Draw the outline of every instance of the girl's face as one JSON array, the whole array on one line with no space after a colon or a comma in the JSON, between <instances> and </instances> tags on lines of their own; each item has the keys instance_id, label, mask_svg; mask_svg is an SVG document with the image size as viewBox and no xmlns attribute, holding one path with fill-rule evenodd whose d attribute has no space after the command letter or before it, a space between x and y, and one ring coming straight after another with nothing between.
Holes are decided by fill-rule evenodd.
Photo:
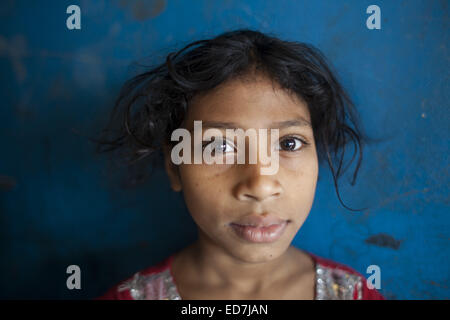
<instances>
[{"instance_id":1,"label":"girl's face","mask_svg":"<svg viewBox=\"0 0 450 320\"><path fill-rule=\"evenodd\" d=\"M187 207L199 230L199 240L241 261L255 263L275 259L284 253L309 214L314 198L318 173L318 161L310 116L306 104L297 98L289 95L283 90L277 87L273 90L271 81L260 76L256 82L231 81L206 94L195 96L190 105L183 126L192 132L192 144L196 143L193 138L194 120L202 120L204 133L207 128L205 123L227 123L227 125L212 125L223 132L224 139L226 139L225 126L232 124L231 128L252 129L266 128L270 144L270 128L279 129L279 138L271 148L278 148L278 171L272 175L262 175L260 169L269 165L261 163L260 157L255 164L250 164L247 156L245 164L224 164L208 164L204 163L173 165L170 154L166 151L166 168L174 190L183 192ZM276 240L264 241L253 241L241 235L244 229L234 225L250 221L248 217L270 217L287 222L282 224L281 235ZM218 147L224 154L224 158L236 156L233 146L234 140L228 145ZM246 144L246 157L249 151L247 139ZM256 233L247 229L248 235Z\"/></svg>"}]
</instances>

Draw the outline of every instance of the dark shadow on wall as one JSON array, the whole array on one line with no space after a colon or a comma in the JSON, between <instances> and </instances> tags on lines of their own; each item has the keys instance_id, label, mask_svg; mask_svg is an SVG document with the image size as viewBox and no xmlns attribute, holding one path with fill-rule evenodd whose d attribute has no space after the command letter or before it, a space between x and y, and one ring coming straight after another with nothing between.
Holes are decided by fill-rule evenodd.
<instances>
[{"instance_id":1,"label":"dark shadow on wall","mask_svg":"<svg viewBox=\"0 0 450 320\"><path fill-rule=\"evenodd\" d=\"M16 122L20 125L6 129L11 137L11 145L17 146L12 161L21 162L22 166L13 166L19 172L1 172L0 209L0 299L91 299L102 295L113 285L140 270L156 263L195 240L196 228L184 205L181 194L172 193L164 172L158 171L139 187L123 186L114 175L109 180L104 173L108 171L102 158L94 156L94 148L89 140L73 132L74 128L80 132L89 132L100 123L111 106L109 97L90 97L81 93L69 102L55 98L51 101L34 101L45 109L40 113L32 113ZM66 281L69 276L65 271L69 265L78 265L81 270L81 290L67 290ZM62 208L58 213L53 207ZM111 97L117 92L111 89ZM95 112L88 111L95 106ZM58 107L64 103L66 108ZM16 118L22 115L15 113Z\"/></svg>"}]
</instances>

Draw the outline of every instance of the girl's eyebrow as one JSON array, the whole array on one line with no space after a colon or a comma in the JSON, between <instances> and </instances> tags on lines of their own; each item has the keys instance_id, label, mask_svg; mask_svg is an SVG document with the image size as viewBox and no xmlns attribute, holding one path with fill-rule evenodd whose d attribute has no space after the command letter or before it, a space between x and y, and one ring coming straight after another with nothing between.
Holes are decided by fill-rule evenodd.
<instances>
[{"instance_id":1,"label":"girl's eyebrow","mask_svg":"<svg viewBox=\"0 0 450 320\"><path fill-rule=\"evenodd\" d=\"M300 117L295 119L275 122L272 122L268 128L277 128L281 129L291 127L312 127L311 123L302 117ZM228 122L206 121L202 121L202 128L217 128L230 129L234 129L243 128L234 122Z\"/></svg>"},{"instance_id":2,"label":"girl's eyebrow","mask_svg":"<svg viewBox=\"0 0 450 320\"><path fill-rule=\"evenodd\" d=\"M279 129L290 127L303 127L305 126L312 127L311 123L302 117L299 117L299 118L291 120L282 121L278 122L273 122L271 128L281 128Z\"/></svg>"}]
</instances>

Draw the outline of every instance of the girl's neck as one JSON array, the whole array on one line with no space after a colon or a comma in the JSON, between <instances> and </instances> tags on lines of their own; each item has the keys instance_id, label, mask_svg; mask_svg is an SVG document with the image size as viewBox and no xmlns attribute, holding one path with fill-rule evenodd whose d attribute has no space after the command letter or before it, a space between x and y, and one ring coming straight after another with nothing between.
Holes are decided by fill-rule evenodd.
<instances>
[{"instance_id":1,"label":"girl's neck","mask_svg":"<svg viewBox=\"0 0 450 320\"><path fill-rule=\"evenodd\" d=\"M289 278L292 274L297 273L301 269L302 259L302 253L296 248L291 246L280 256L275 259L269 261L257 263L251 263L240 260L232 256L221 248L199 238L197 241L182 251L183 266L191 266L187 272L191 273L192 279L196 279L198 284L204 286L231 288L235 291L246 293L251 293L266 292L274 283L278 283Z\"/></svg>"}]
</instances>

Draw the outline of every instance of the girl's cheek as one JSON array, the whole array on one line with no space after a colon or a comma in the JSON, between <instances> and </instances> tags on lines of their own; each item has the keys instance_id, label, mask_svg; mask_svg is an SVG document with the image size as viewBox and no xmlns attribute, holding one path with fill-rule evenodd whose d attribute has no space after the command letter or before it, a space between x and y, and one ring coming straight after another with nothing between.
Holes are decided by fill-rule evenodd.
<instances>
[{"instance_id":1,"label":"girl's cheek","mask_svg":"<svg viewBox=\"0 0 450 320\"><path fill-rule=\"evenodd\" d=\"M236 164L237 161L233 155L227 155L221 158L221 163L209 163L203 162L200 166L203 173L209 177L217 177L232 169Z\"/></svg>"},{"instance_id":2,"label":"girl's cheek","mask_svg":"<svg viewBox=\"0 0 450 320\"><path fill-rule=\"evenodd\" d=\"M214 184L217 188L217 183L220 183L220 180L226 179L227 180L231 178L230 174L238 166L236 157L231 154L223 157L222 160L222 164L218 163L209 164L204 162L201 164L196 164L182 165L186 174L184 178L191 181L187 184L196 189L208 189ZM301 176L305 179L311 178L312 179L317 178L318 170L318 159L314 152L306 152L295 156L290 155L288 156L279 154L278 160L274 157L271 161L273 162L278 161L278 166L274 163L271 164L273 168L277 169L275 176L279 174L298 177ZM234 163L226 164L227 160Z\"/></svg>"},{"instance_id":3,"label":"girl's cheek","mask_svg":"<svg viewBox=\"0 0 450 320\"><path fill-rule=\"evenodd\" d=\"M226 176L226 172L233 168L233 165L219 164L195 164L183 165L182 174L182 182L185 188L189 188L188 192L196 194L211 194L211 192L215 192L222 185L221 181L222 182Z\"/></svg>"},{"instance_id":4,"label":"girl's cheek","mask_svg":"<svg viewBox=\"0 0 450 320\"><path fill-rule=\"evenodd\" d=\"M285 156L279 155L279 165L280 169L287 170L294 174L298 173L299 174L307 172L308 173L315 173L318 169L318 162L317 157L311 154L305 154L297 156Z\"/></svg>"}]
</instances>

